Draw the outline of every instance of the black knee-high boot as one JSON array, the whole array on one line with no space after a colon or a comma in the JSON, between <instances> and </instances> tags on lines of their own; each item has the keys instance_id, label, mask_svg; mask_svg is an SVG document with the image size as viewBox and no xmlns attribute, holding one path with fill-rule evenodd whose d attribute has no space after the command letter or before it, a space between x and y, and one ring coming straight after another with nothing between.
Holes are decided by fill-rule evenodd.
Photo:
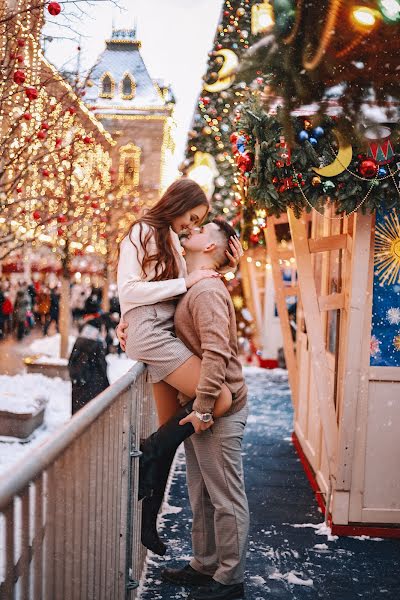
<instances>
[{"instance_id":1,"label":"black knee-high boot","mask_svg":"<svg viewBox=\"0 0 400 600\"><path fill-rule=\"evenodd\" d=\"M172 460L178 447L183 441L194 433L194 429L192 424L179 425L180 421L192 412L194 399L179 410L163 425L141 443L140 449L142 453L139 463L139 483L138 498L141 499L153 495L156 489L160 489L160 481L163 481L165 472L167 469L167 479Z\"/></svg>"},{"instance_id":2,"label":"black knee-high boot","mask_svg":"<svg viewBox=\"0 0 400 600\"><path fill-rule=\"evenodd\" d=\"M142 521L141 540L143 545L155 553L162 556L166 551L166 546L159 538L156 526L157 516L162 503L171 466L177 449L181 442L194 433L194 429L191 423L181 426L178 422L192 412L193 402L191 402L180 410L167 422L141 444L142 455L140 459L139 476L139 498L144 498L142 505Z\"/></svg>"}]
</instances>

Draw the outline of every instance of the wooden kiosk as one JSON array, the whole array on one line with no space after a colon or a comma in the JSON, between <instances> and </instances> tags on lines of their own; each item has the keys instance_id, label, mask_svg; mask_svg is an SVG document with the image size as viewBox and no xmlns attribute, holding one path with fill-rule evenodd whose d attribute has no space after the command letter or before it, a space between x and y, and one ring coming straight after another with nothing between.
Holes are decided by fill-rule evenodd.
<instances>
[{"instance_id":1,"label":"wooden kiosk","mask_svg":"<svg viewBox=\"0 0 400 600\"><path fill-rule=\"evenodd\" d=\"M281 275L274 219L269 219L266 236L272 269L295 413L293 439L319 503L331 522L333 533L345 535L363 534L400 537L400 217L394 210L386 214L364 215L360 212L338 218L332 208L326 210L324 217L313 210L311 223L308 214L298 220L289 209L288 216L298 275L297 337L295 346L289 331L284 286Z\"/></svg>"}]
</instances>

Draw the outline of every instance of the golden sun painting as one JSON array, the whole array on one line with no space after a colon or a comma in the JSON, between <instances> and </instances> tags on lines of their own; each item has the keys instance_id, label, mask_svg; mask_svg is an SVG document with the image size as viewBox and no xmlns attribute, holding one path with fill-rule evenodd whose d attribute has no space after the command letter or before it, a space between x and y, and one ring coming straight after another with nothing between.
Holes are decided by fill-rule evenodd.
<instances>
[{"instance_id":1,"label":"golden sun painting","mask_svg":"<svg viewBox=\"0 0 400 600\"><path fill-rule=\"evenodd\" d=\"M385 216L384 221L377 224L375 234L375 255L374 259L376 272L381 284L386 284L390 285L400 283L400 225L399 218L396 211L392 211L389 215Z\"/></svg>"}]
</instances>

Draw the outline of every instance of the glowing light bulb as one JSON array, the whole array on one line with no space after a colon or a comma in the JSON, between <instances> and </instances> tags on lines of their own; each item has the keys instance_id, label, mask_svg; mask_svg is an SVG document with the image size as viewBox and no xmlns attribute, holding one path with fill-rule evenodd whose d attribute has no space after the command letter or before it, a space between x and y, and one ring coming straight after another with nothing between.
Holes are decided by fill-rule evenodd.
<instances>
[{"instance_id":1,"label":"glowing light bulb","mask_svg":"<svg viewBox=\"0 0 400 600\"><path fill-rule=\"evenodd\" d=\"M371 29L375 26L377 19L377 12L374 10L366 6L355 6L352 12L352 17L355 24L358 28L365 29Z\"/></svg>"}]
</instances>

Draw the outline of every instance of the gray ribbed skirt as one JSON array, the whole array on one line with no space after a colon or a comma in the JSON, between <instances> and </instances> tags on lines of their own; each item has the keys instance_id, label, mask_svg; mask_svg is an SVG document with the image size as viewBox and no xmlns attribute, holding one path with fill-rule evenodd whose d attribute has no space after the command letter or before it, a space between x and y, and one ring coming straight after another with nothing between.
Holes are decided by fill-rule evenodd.
<instances>
[{"instance_id":1,"label":"gray ribbed skirt","mask_svg":"<svg viewBox=\"0 0 400 600\"><path fill-rule=\"evenodd\" d=\"M189 359L193 354L174 333L174 316L176 305L176 301L167 301L151 305L137 307L127 312L124 316L124 321L128 322L126 352L128 358L146 363L151 381L155 383L162 380Z\"/></svg>"}]
</instances>

